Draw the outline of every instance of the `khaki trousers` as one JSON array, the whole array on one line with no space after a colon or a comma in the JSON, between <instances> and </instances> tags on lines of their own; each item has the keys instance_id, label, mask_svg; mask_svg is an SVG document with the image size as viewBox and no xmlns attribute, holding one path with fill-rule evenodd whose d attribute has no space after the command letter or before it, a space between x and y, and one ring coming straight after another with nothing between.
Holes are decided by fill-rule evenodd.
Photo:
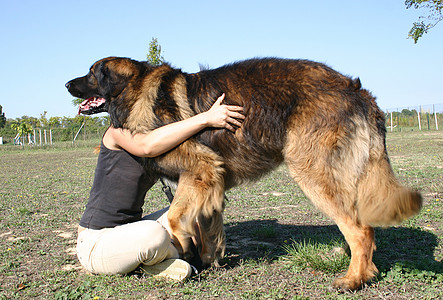
<instances>
[{"instance_id":1,"label":"khaki trousers","mask_svg":"<svg viewBox=\"0 0 443 300\"><path fill-rule=\"evenodd\" d=\"M169 226L167 219L168 208L144 217L143 220L110 228L105 228L100 230L86 229L81 232L78 236L77 243L77 255L82 266L92 273L97 274L125 274L135 270L140 264L153 265L163 261L168 258L179 258L178 251L171 242L171 238L168 232Z\"/></svg>"}]
</instances>

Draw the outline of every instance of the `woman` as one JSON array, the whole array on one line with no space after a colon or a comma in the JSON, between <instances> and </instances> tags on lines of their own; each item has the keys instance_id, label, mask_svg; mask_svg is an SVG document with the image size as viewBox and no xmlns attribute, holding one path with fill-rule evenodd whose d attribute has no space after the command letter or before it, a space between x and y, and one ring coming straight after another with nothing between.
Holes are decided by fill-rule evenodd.
<instances>
[{"instance_id":1,"label":"woman","mask_svg":"<svg viewBox=\"0 0 443 300\"><path fill-rule=\"evenodd\" d=\"M142 209L145 195L154 182L150 174L147 174L142 166L140 157L155 157L172 149L201 130L208 127L225 128L232 131L241 126L241 122L244 118L241 106L222 105L224 94L217 99L210 109L191 118L164 126L145 134L131 134L128 130L109 127L103 136L95 176L88 203L78 228L77 255L81 264L89 271L96 274L124 274L133 271L140 265L145 272L178 280L183 280L191 275L191 267L187 262L180 260L178 252L171 241L166 209L142 218Z\"/></svg>"}]
</instances>

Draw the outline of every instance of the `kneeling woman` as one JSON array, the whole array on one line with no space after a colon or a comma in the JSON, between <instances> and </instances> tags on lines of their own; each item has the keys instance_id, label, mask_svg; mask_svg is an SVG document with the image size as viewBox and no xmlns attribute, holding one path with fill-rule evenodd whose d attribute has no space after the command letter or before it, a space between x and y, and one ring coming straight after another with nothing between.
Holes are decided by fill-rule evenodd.
<instances>
[{"instance_id":1,"label":"kneeling woman","mask_svg":"<svg viewBox=\"0 0 443 300\"><path fill-rule=\"evenodd\" d=\"M221 104L224 98L224 93L207 112L201 113L191 118L164 126L145 134L131 134L128 130L109 127L103 137L90 196L78 228L77 255L82 266L93 274L123 274L134 271L140 264L145 272L178 280L182 280L190 276L191 270L189 263L179 259L178 251L172 243L165 209L142 218L142 211L145 195L154 182L142 167L140 157L156 157L174 148L203 129L209 127L225 128L231 130L240 126L243 119L242 107Z\"/></svg>"}]
</instances>

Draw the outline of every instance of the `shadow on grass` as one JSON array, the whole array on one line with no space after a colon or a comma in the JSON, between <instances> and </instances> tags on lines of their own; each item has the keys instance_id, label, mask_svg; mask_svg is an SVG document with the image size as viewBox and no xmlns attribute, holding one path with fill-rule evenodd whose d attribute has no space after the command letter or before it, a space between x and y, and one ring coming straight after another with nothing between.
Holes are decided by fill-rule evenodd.
<instances>
[{"instance_id":1,"label":"shadow on grass","mask_svg":"<svg viewBox=\"0 0 443 300\"><path fill-rule=\"evenodd\" d=\"M227 241L227 258L225 262L228 267L235 267L241 259L277 259L286 254L282 246L292 242L307 242L331 245L338 243L345 244L344 238L336 225L321 226L301 225L286 225L277 223L277 220L254 220L244 222L232 223L225 226ZM385 273L395 266L401 265L411 270L427 271L437 274L443 274L443 263L434 260L434 251L438 244L438 239L436 235L430 232L413 228L392 227L385 229L376 228L376 239L377 249L373 259L378 268L380 273Z\"/></svg>"}]
</instances>

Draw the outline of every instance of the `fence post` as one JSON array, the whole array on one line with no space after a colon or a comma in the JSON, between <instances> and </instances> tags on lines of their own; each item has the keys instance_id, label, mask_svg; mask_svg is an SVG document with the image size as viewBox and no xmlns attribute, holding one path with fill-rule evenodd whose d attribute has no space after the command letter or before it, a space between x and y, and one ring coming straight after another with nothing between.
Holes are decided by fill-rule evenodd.
<instances>
[{"instance_id":1,"label":"fence post","mask_svg":"<svg viewBox=\"0 0 443 300\"><path fill-rule=\"evenodd\" d=\"M417 114L418 120L419 130L421 130L421 126L420 115L421 107L420 105L418 112L417 110Z\"/></svg>"},{"instance_id":2,"label":"fence post","mask_svg":"<svg viewBox=\"0 0 443 300\"><path fill-rule=\"evenodd\" d=\"M77 137L84 125L85 125L86 120L85 118L81 126L77 132L72 142L74 144Z\"/></svg>"},{"instance_id":3,"label":"fence post","mask_svg":"<svg viewBox=\"0 0 443 300\"><path fill-rule=\"evenodd\" d=\"M435 108L435 105L433 105L433 107L435 122L436 130L438 130L438 126L437 115Z\"/></svg>"},{"instance_id":4,"label":"fence post","mask_svg":"<svg viewBox=\"0 0 443 300\"><path fill-rule=\"evenodd\" d=\"M51 146L53 144L52 141L52 129L50 129L49 131L50 141Z\"/></svg>"},{"instance_id":5,"label":"fence post","mask_svg":"<svg viewBox=\"0 0 443 300\"><path fill-rule=\"evenodd\" d=\"M398 107L397 109L397 122L396 120L397 125L396 126L398 127L398 131L401 132L400 119L399 120L400 114Z\"/></svg>"},{"instance_id":6,"label":"fence post","mask_svg":"<svg viewBox=\"0 0 443 300\"><path fill-rule=\"evenodd\" d=\"M391 130L389 131L393 132L393 114L391 110L390 117L390 124Z\"/></svg>"}]
</instances>

